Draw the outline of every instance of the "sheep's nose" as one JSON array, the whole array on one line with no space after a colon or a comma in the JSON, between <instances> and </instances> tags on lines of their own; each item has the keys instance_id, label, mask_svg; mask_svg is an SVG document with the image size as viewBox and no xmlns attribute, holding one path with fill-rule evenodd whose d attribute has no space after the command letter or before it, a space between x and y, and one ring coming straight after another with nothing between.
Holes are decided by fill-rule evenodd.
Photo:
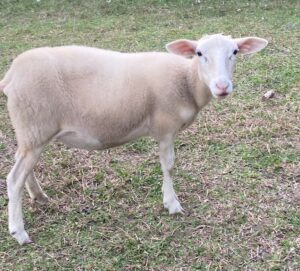
<instances>
[{"instance_id":1,"label":"sheep's nose","mask_svg":"<svg viewBox=\"0 0 300 271\"><path fill-rule=\"evenodd\" d=\"M227 88L228 90L229 84L228 82L218 82L217 84L216 82L216 86L219 90L223 90L221 91L226 92Z\"/></svg>"}]
</instances>

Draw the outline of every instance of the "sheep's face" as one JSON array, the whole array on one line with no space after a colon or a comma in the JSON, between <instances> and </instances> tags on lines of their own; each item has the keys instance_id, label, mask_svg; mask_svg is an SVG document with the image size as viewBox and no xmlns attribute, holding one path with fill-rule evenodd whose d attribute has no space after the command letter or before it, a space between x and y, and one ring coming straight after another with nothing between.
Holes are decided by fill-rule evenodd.
<instances>
[{"instance_id":1,"label":"sheep's face","mask_svg":"<svg viewBox=\"0 0 300 271\"><path fill-rule=\"evenodd\" d=\"M198 60L199 65L198 70L199 78L204 81L209 88L211 92L214 97L222 98L226 96L231 93L233 89L232 82L232 75L238 50L239 50L237 44L231 39L227 37L220 35L213 35L215 36L210 36L199 41L197 45L195 50Z\"/></svg>"},{"instance_id":2,"label":"sheep's face","mask_svg":"<svg viewBox=\"0 0 300 271\"><path fill-rule=\"evenodd\" d=\"M253 37L237 39L233 39L228 36L224 36L220 34L206 36L198 41L182 40L178 40L168 44L167 46L167 50L173 53L188 57L195 56L198 60L198 71L199 79L203 81L209 88L213 96L219 98L225 97L232 92L233 88L232 81L232 75L234 68L236 57L239 54L250 54L261 50L267 45L267 41L263 39Z\"/></svg>"}]
</instances>

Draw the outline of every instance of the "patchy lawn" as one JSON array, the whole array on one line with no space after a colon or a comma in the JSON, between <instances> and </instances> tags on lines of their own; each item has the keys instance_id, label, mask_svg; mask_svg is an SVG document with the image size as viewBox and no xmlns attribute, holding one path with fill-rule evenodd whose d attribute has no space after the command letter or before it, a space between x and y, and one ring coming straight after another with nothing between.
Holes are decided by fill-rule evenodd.
<instances>
[{"instance_id":1,"label":"patchy lawn","mask_svg":"<svg viewBox=\"0 0 300 271\"><path fill-rule=\"evenodd\" d=\"M206 33L226 33L236 37L253 35L265 38L270 42L265 50L250 58L240 58L235 75L236 90L232 96L221 102L214 101L201 112L196 122L179 136L176 142L177 161L174 173L177 193L187 213L170 217L162 204L161 187L162 179L156 142L146 138L111 150L90 152L72 149L56 143L48 146L36 168L36 173L51 201L48 206L33 206L26 192L24 202L26 227L35 244L20 247L9 235L7 228L7 199L4 179L12 166L16 143L6 108L6 97L0 93L0 185L0 270L255 270L300 270L300 64L299 45L300 23L300 7L298 1L249 1L239 0L219 1L163 0L61 1L1 0L0 5L0 73L2 77L15 56L29 48L48 45L81 44L124 51L163 51L166 43L179 38L197 39ZM261 101L262 94L270 90L275 90L275 97L267 101Z\"/></svg>"}]
</instances>

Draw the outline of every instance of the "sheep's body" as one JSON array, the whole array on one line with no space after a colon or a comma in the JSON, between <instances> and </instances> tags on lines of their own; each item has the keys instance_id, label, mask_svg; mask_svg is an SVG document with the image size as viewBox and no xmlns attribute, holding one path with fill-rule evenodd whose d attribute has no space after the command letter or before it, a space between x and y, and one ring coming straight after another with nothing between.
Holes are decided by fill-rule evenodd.
<instances>
[{"instance_id":1,"label":"sheep's body","mask_svg":"<svg viewBox=\"0 0 300 271\"><path fill-rule=\"evenodd\" d=\"M8 107L12 122L15 128L20 148L28 149L44 144L53 138L60 140L73 147L92 149L101 149L118 145L141 136L150 135L158 140L167 133L172 133L191 122L201 106L209 100L211 96L209 89L204 90L199 106L191 93L194 84L192 79L191 70L192 60L166 53L149 53L125 54L92 48L75 46L62 47L33 49L22 54L14 61L10 70L7 75L5 92L8 96ZM189 115L183 112L190 111Z\"/></svg>"},{"instance_id":2,"label":"sheep's body","mask_svg":"<svg viewBox=\"0 0 300 271\"><path fill-rule=\"evenodd\" d=\"M171 173L174 163L174 150L173 143L177 132L191 124L199 110L208 103L212 96L223 97L232 91L231 77L237 48L243 53L252 53L261 49L266 45L266 41L258 38L233 39L219 35L213 35L197 42L185 40L176 41L167 45L168 50L181 55L190 56L199 54L191 59L165 53L148 53L126 54L87 47L73 46L34 49L26 52L17 57L4 78L0 83L0 87L8 97L8 110L17 136L18 148L15 157L16 161L7 178L9 203L8 207L10 232L20 244L31 242L24 228L22 212L22 199L24 183L33 201L45 202L48 198L41 188L33 173L34 166L38 160L43 147L51 140L59 140L73 147L88 149L102 149L119 145L139 137L148 135L159 141L160 158L163 174L163 205L172 213L182 212L182 208L174 191Z\"/></svg>"}]
</instances>

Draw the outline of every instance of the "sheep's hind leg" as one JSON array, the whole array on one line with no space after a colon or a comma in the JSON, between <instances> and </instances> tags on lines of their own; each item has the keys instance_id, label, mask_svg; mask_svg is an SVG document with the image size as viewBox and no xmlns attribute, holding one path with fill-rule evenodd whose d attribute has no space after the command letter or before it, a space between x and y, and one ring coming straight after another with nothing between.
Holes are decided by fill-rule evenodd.
<instances>
[{"instance_id":1,"label":"sheep's hind leg","mask_svg":"<svg viewBox=\"0 0 300 271\"><path fill-rule=\"evenodd\" d=\"M42 204L46 204L49 200L48 196L44 193L39 183L39 182L34 175L34 173L35 172L31 171L28 176L25 183L26 187L27 190L33 202L36 203Z\"/></svg>"},{"instance_id":2,"label":"sheep's hind leg","mask_svg":"<svg viewBox=\"0 0 300 271\"><path fill-rule=\"evenodd\" d=\"M22 209L22 200L25 182L27 178L32 171L34 166L39 158L41 151L40 147L23 153L17 151L16 157L16 161L12 169L7 177L7 189L9 201L8 206L9 230L11 235L21 244L32 243L27 233L24 228L24 225Z\"/></svg>"}]
</instances>

